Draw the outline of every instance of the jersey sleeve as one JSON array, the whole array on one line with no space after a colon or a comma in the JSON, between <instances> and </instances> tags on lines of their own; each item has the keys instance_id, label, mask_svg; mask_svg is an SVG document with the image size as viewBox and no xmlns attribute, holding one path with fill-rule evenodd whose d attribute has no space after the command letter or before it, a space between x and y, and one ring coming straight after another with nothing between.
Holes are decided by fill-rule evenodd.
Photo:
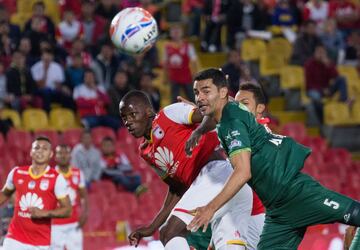
<instances>
[{"instance_id":1,"label":"jersey sleeve","mask_svg":"<svg viewBox=\"0 0 360 250\"><path fill-rule=\"evenodd\" d=\"M15 188L13 179L14 173L15 172L17 168L16 167L12 169L8 175L4 186L3 189L14 190Z\"/></svg>"},{"instance_id":2,"label":"jersey sleeve","mask_svg":"<svg viewBox=\"0 0 360 250\"><path fill-rule=\"evenodd\" d=\"M166 116L175 123L188 125L192 124L192 116L196 108L193 106L187 103L179 102L180 103L175 103L165 107L163 111Z\"/></svg>"},{"instance_id":3,"label":"jersey sleeve","mask_svg":"<svg viewBox=\"0 0 360 250\"><path fill-rule=\"evenodd\" d=\"M59 200L65 198L68 194L68 186L66 181L64 177L60 174L59 174L55 182L54 192L57 199Z\"/></svg>"},{"instance_id":4,"label":"jersey sleeve","mask_svg":"<svg viewBox=\"0 0 360 250\"><path fill-rule=\"evenodd\" d=\"M79 188L85 188L86 186L85 177L82 171L80 169L79 173L80 171L80 175Z\"/></svg>"},{"instance_id":5,"label":"jersey sleeve","mask_svg":"<svg viewBox=\"0 0 360 250\"><path fill-rule=\"evenodd\" d=\"M228 122L223 132L222 133L224 137L223 140L226 146L228 154L230 158L236 154L243 151L251 151L251 146L247 127L243 122L241 119L233 119Z\"/></svg>"}]
</instances>

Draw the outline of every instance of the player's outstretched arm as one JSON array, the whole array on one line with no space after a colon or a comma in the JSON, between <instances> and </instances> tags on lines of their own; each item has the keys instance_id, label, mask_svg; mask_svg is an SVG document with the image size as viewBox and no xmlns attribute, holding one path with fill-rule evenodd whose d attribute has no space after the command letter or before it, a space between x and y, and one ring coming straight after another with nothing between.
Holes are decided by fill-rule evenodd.
<instances>
[{"instance_id":1,"label":"player's outstretched arm","mask_svg":"<svg viewBox=\"0 0 360 250\"><path fill-rule=\"evenodd\" d=\"M31 214L31 218L34 219L53 218L66 218L71 216L72 209L69 197L65 196L64 198L58 199L58 204L59 204L58 208L57 208L53 210L43 210L36 207L33 207L29 208L29 210Z\"/></svg>"},{"instance_id":2,"label":"player's outstretched arm","mask_svg":"<svg viewBox=\"0 0 360 250\"><path fill-rule=\"evenodd\" d=\"M4 204L11 196L14 192L14 190L10 190L5 187L4 187L2 191L0 191L0 205Z\"/></svg>"},{"instance_id":3,"label":"player's outstretched arm","mask_svg":"<svg viewBox=\"0 0 360 250\"><path fill-rule=\"evenodd\" d=\"M352 240L353 240L356 230L356 227L352 226L349 226L346 230L346 232L344 238L344 250L348 250L350 248Z\"/></svg>"},{"instance_id":4,"label":"player's outstretched arm","mask_svg":"<svg viewBox=\"0 0 360 250\"><path fill-rule=\"evenodd\" d=\"M249 151L241 151L230 157L230 161L234 168L234 170L232 174L220 193L210 202L205 207L201 207L194 210L196 214L192 221L187 228L192 231L196 231L202 226L204 225L203 232L206 232L209 223L213 216L215 212L219 209L235 195L251 178L250 162L251 152Z\"/></svg>"},{"instance_id":5,"label":"player's outstretched arm","mask_svg":"<svg viewBox=\"0 0 360 250\"><path fill-rule=\"evenodd\" d=\"M182 190L182 188L178 188L176 189L169 187L169 189L163 205L156 217L155 217L153 221L149 226L140 228L134 231L130 234L128 238L130 243L130 245L134 245L136 248L143 237L147 237L153 235L158 228L165 223L172 210L180 199L185 190L186 189Z\"/></svg>"}]
</instances>

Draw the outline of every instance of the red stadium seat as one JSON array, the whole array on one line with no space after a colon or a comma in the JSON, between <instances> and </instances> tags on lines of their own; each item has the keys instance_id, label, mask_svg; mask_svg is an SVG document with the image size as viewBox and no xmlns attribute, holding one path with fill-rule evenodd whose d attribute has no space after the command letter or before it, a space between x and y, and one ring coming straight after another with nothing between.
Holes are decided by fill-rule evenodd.
<instances>
[{"instance_id":1,"label":"red stadium seat","mask_svg":"<svg viewBox=\"0 0 360 250\"><path fill-rule=\"evenodd\" d=\"M283 126L282 130L282 134L287 136L291 137L300 142L306 137L307 132L305 127L303 123L299 123L293 122L295 123L288 123Z\"/></svg>"},{"instance_id":2,"label":"red stadium seat","mask_svg":"<svg viewBox=\"0 0 360 250\"><path fill-rule=\"evenodd\" d=\"M116 135L112 128L106 127L96 127L92 129L91 132L94 144L97 146L99 146L100 145L102 140L106 137L110 137L116 141Z\"/></svg>"},{"instance_id":3,"label":"red stadium seat","mask_svg":"<svg viewBox=\"0 0 360 250\"><path fill-rule=\"evenodd\" d=\"M49 138L52 144L53 148L55 148L58 144L59 146L59 134L54 130L41 130L34 132L34 138L36 138L38 136L45 136Z\"/></svg>"},{"instance_id":4,"label":"red stadium seat","mask_svg":"<svg viewBox=\"0 0 360 250\"><path fill-rule=\"evenodd\" d=\"M63 132L62 137L62 138L61 142L67 144L72 147L73 147L80 142L80 140L83 129L79 128L75 128L73 129L69 129Z\"/></svg>"},{"instance_id":5,"label":"red stadium seat","mask_svg":"<svg viewBox=\"0 0 360 250\"><path fill-rule=\"evenodd\" d=\"M16 150L20 150L19 149L26 152L29 152L31 148L31 146L33 139L30 133L30 132L22 130L10 129L10 130L7 135L7 146L11 148L15 148Z\"/></svg>"}]
</instances>

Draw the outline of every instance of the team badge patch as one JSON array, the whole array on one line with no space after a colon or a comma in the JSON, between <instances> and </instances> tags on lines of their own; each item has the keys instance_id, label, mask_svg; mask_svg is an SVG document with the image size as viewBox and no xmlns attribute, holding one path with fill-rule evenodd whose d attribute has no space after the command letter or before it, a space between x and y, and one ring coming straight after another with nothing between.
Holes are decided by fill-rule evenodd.
<instances>
[{"instance_id":1,"label":"team badge patch","mask_svg":"<svg viewBox=\"0 0 360 250\"><path fill-rule=\"evenodd\" d=\"M30 181L28 184L28 189L30 189L30 190L35 188L36 184L35 181Z\"/></svg>"},{"instance_id":2,"label":"team badge patch","mask_svg":"<svg viewBox=\"0 0 360 250\"><path fill-rule=\"evenodd\" d=\"M76 186L79 182L79 180L78 176L74 176L72 177L72 181Z\"/></svg>"},{"instance_id":3,"label":"team badge patch","mask_svg":"<svg viewBox=\"0 0 360 250\"><path fill-rule=\"evenodd\" d=\"M241 147L242 146L242 142L238 140L234 139L235 140L232 140L229 146L230 151L231 150L236 147Z\"/></svg>"},{"instance_id":4,"label":"team badge patch","mask_svg":"<svg viewBox=\"0 0 360 250\"><path fill-rule=\"evenodd\" d=\"M153 132L153 136L157 139L162 139L164 136L164 132L158 124L154 129Z\"/></svg>"},{"instance_id":5,"label":"team badge patch","mask_svg":"<svg viewBox=\"0 0 360 250\"><path fill-rule=\"evenodd\" d=\"M49 180L48 179L44 179L42 180L41 180L40 184L40 188L42 191L46 191L49 187Z\"/></svg>"}]
</instances>

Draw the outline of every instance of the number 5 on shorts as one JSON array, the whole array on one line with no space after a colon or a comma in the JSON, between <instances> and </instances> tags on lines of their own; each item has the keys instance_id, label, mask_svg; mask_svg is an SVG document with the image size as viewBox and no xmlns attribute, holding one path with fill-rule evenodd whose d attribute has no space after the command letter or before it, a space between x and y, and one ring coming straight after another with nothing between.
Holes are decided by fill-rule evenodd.
<instances>
[{"instance_id":1,"label":"number 5 on shorts","mask_svg":"<svg viewBox=\"0 0 360 250\"><path fill-rule=\"evenodd\" d=\"M337 209L339 208L339 203L334 201L332 201L327 198L328 199L325 199L324 203L325 205L330 207L336 210Z\"/></svg>"}]
</instances>

